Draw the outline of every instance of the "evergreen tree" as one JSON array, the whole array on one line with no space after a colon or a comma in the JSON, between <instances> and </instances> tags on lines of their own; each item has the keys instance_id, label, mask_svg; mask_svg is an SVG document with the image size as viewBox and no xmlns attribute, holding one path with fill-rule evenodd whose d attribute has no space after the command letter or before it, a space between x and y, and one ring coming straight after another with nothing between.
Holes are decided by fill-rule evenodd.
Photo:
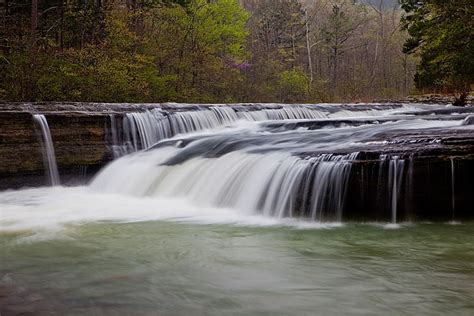
<instances>
[{"instance_id":1,"label":"evergreen tree","mask_svg":"<svg viewBox=\"0 0 474 316\"><path fill-rule=\"evenodd\" d=\"M450 90L467 91L470 84L474 83L474 0L401 0L402 7L406 12L403 22L411 37L407 41L404 47L404 53L419 53L421 59L415 79L416 84L418 88L438 89L442 88Z\"/></svg>"}]
</instances>

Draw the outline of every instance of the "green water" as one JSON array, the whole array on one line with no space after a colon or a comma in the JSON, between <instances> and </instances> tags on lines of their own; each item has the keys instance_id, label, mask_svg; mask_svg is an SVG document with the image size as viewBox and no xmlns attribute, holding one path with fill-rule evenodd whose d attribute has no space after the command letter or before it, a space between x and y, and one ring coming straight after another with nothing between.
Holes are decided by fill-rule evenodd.
<instances>
[{"instance_id":1,"label":"green water","mask_svg":"<svg viewBox=\"0 0 474 316\"><path fill-rule=\"evenodd\" d=\"M123 224L107 222L69 226L64 230L50 235L39 237L31 233L7 232L0 233L1 260L0 269L0 312L2 316L12 314L81 315L326 315L333 314L383 315L388 314L423 315L474 315L474 224L451 225L445 224L420 224L405 226L399 229L385 229L376 225L347 224L342 227L319 229L300 229L288 227L238 227L230 225L198 225L155 221Z\"/></svg>"}]
</instances>

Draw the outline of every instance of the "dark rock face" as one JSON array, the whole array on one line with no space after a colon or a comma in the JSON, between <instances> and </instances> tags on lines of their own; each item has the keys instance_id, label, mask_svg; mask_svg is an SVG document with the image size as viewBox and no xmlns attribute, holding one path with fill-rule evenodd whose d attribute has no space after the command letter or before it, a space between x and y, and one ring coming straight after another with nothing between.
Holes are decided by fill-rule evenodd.
<instances>
[{"instance_id":1,"label":"dark rock face","mask_svg":"<svg viewBox=\"0 0 474 316\"><path fill-rule=\"evenodd\" d=\"M44 114L48 123L54 145L59 172L63 184L81 184L86 182L106 164L112 160L110 120L109 115L113 114L121 119L126 112L141 112L155 108L169 109L175 111L180 111L172 105L162 104L130 104L78 103L0 103L0 190L13 189L47 185L46 172L43 162L39 130L33 120L33 115L39 113ZM191 109L192 105L186 108Z\"/></svg>"},{"instance_id":2,"label":"dark rock face","mask_svg":"<svg viewBox=\"0 0 474 316\"><path fill-rule=\"evenodd\" d=\"M406 160L402 173L400 190L397 197L397 221L434 220L432 221L469 220L474 219L474 183L472 179L474 172L474 159L453 160L454 170L454 179L453 179L451 160L432 156L430 159L414 160ZM360 161L353 164L349 180L344 210L344 219L349 220L374 221L390 221L392 214L392 190L387 166L383 166L380 161Z\"/></svg>"},{"instance_id":3,"label":"dark rock face","mask_svg":"<svg viewBox=\"0 0 474 316\"><path fill-rule=\"evenodd\" d=\"M66 113L57 114L46 114L56 152L58 167L62 178L66 183L72 180L83 181L89 176L93 174L106 163L112 159L107 141L107 131L106 126L108 117L100 114ZM38 130L33 121L32 114L24 112L0 112L0 189L17 188L27 186L38 186L46 184L45 171L43 163L41 144Z\"/></svg>"},{"instance_id":4,"label":"dark rock face","mask_svg":"<svg viewBox=\"0 0 474 316\"><path fill-rule=\"evenodd\" d=\"M0 189L16 188L26 185L40 185L44 183L44 170L42 157L41 146L36 135L31 114L27 113L20 113L8 112L4 113L0 112Z\"/></svg>"},{"instance_id":5,"label":"dark rock face","mask_svg":"<svg viewBox=\"0 0 474 316\"><path fill-rule=\"evenodd\" d=\"M36 136L31 114L25 113L15 113L11 112L3 113L0 112L0 174L23 172L33 172L42 169L41 147Z\"/></svg>"}]
</instances>

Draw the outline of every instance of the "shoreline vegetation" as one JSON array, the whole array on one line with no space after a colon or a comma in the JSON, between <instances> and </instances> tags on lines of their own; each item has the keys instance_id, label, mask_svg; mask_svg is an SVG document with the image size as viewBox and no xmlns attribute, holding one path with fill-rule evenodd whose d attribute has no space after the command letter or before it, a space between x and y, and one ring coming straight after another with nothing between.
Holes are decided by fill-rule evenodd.
<instances>
[{"instance_id":1,"label":"shoreline vegetation","mask_svg":"<svg viewBox=\"0 0 474 316\"><path fill-rule=\"evenodd\" d=\"M468 93L465 97L464 102L461 104L455 103L462 98L461 94L447 94L415 94L397 98L376 98L369 101L360 100L354 100L343 102L317 102L313 103L309 102L303 102L285 103L287 104L302 105L306 104L310 105L319 104L337 103L346 104L359 104L363 105L372 104L387 104L387 105L408 103L419 104L423 104L464 106L474 106L474 93ZM53 110L55 105L68 105L66 106L85 104L121 104L125 106L129 105L148 104L186 104L204 106L208 105L211 106L218 104L286 104L279 102L233 102L223 103L219 102L209 103L204 103L172 102L145 102L141 103L131 102L109 102L93 101L89 102L77 101L8 101L0 100L0 107L6 110L14 110L16 105L32 104L39 105L37 104L51 105Z\"/></svg>"},{"instance_id":2,"label":"shoreline vegetation","mask_svg":"<svg viewBox=\"0 0 474 316\"><path fill-rule=\"evenodd\" d=\"M287 0L275 2L268 0L154 0L98 1L86 2L79 0L4 0L0 5L0 101L142 102L229 103L266 102L293 103L348 102L369 102L375 100L401 100L420 91L467 93L473 82L472 2L463 0L449 5L438 1L352 0Z\"/></svg>"},{"instance_id":3,"label":"shoreline vegetation","mask_svg":"<svg viewBox=\"0 0 474 316\"><path fill-rule=\"evenodd\" d=\"M409 95L403 98L395 99L377 99L373 101L376 103L414 103L437 104L449 104L457 106L470 106L474 105L474 94L470 93L466 94L465 96L461 93L451 94L445 93L447 94L423 94Z\"/></svg>"}]
</instances>

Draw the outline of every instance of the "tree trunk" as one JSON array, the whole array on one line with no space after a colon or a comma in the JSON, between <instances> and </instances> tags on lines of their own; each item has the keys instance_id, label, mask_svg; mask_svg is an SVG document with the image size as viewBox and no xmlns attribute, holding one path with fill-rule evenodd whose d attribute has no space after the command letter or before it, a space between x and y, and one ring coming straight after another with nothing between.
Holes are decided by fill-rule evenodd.
<instances>
[{"instance_id":1,"label":"tree trunk","mask_svg":"<svg viewBox=\"0 0 474 316\"><path fill-rule=\"evenodd\" d=\"M313 69L312 60L311 51L310 34L309 23L307 19L307 13L305 10L306 18L306 24L305 22L306 30L306 41L308 60L308 67L310 75L310 83L312 83L314 79L313 74Z\"/></svg>"},{"instance_id":2,"label":"tree trunk","mask_svg":"<svg viewBox=\"0 0 474 316\"><path fill-rule=\"evenodd\" d=\"M29 72L26 80L27 84L26 85L27 89L25 92L23 97L25 97L34 102L35 78L36 63L37 47L37 38L38 16L38 0L32 0L31 15L31 32L30 63Z\"/></svg>"},{"instance_id":3,"label":"tree trunk","mask_svg":"<svg viewBox=\"0 0 474 316\"><path fill-rule=\"evenodd\" d=\"M36 51L37 43L37 36L38 16L38 0L32 0L31 13L31 45L32 51Z\"/></svg>"}]
</instances>

